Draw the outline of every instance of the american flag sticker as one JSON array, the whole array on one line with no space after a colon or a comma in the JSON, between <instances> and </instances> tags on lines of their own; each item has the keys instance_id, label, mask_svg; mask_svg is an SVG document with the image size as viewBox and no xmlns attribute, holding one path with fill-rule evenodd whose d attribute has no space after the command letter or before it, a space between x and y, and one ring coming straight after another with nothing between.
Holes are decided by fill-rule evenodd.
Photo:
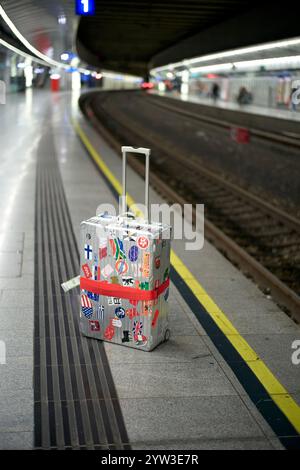
<instances>
[{"instance_id":1,"label":"american flag sticker","mask_svg":"<svg viewBox=\"0 0 300 470\"><path fill-rule=\"evenodd\" d=\"M87 293L88 298L94 301L98 302L99 300L99 294L94 293L89 291L86 291Z\"/></svg>"},{"instance_id":2,"label":"american flag sticker","mask_svg":"<svg viewBox=\"0 0 300 470\"><path fill-rule=\"evenodd\" d=\"M92 304L90 300L86 294L82 294L81 297L81 309L83 314L86 318L90 318L93 314L93 309Z\"/></svg>"}]
</instances>

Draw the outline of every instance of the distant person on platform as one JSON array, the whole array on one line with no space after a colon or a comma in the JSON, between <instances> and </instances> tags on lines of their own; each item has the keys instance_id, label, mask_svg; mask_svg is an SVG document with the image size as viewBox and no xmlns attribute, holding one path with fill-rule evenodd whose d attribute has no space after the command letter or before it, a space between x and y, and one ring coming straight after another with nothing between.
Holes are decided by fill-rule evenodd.
<instances>
[{"instance_id":1,"label":"distant person on platform","mask_svg":"<svg viewBox=\"0 0 300 470\"><path fill-rule=\"evenodd\" d=\"M297 104L295 98L297 94L298 88L293 87L291 90L290 99L290 108L292 111L296 111L297 107Z\"/></svg>"},{"instance_id":2,"label":"distant person on platform","mask_svg":"<svg viewBox=\"0 0 300 470\"><path fill-rule=\"evenodd\" d=\"M240 105L250 104L252 101L252 94L248 91L246 87L245 88L244 86L240 88L238 96L237 95L237 100Z\"/></svg>"},{"instance_id":3,"label":"distant person on platform","mask_svg":"<svg viewBox=\"0 0 300 470\"><path fill-rule=\"evenodd\" d=\"M216 83L214 83L212 87L212 97L215 103L219 98L220 92L220 88L218 84Z\"/></svg>"}]
</instances>

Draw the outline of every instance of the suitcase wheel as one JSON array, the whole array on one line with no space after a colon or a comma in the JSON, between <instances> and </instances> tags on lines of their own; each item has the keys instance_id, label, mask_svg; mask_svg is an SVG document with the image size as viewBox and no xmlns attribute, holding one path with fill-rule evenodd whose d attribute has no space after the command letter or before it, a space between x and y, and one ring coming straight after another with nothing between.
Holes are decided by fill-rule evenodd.
<instances>
[{"instance_id":1,"label":"suitcase wheel","mask_svg":"<svg viewBox=\"0 0 300 470\"><path fill-rule=\"evenodd\" d=\"M170 339L171 333L169 329L168 328L165 332L164 338L164 342L166 342Z\"/></svg>"}]
</instances>

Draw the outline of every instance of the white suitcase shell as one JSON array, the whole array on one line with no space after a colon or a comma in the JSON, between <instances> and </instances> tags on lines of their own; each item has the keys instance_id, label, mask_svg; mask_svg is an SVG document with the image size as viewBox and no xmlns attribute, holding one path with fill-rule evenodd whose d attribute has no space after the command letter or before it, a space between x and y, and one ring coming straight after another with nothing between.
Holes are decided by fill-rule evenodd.
<instances>
[{"instance_id":1,"label":"white suitcase shell","mask_svg":"<svg viewBox=\"0 0 300 470\"><path fill-rule=\"evenodd\" d=\"M80 327L83 334L87 336L144 350L149 351L169 337L168 322L168 301L169 290L168 283L170 268L170 248L171 230L170 226L157 223L150 223L121 216L117 217L104 213L81 223L81 270ZM123 208L125 213L126 204L126 152L142 153L146 155L145 201L148 208L149 164L150 149L134 149L130 147L122 147L123 157ZM127 297L130 292L136 293L133 299ZM142 297L149 298L152 300L143 300Z\"/></svg>"}]
</instances>

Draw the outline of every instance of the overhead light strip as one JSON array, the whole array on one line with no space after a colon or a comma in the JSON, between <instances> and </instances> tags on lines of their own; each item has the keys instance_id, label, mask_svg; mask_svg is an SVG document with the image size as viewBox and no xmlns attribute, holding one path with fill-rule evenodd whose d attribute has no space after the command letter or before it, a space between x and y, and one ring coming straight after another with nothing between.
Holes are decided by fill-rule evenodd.
<instances>
[{"instance_id":1,"label":"overhead light strip","mask_svg":"<svg viewBox=\"0 0 300 470\"><path fill-rule=\"evenodd\" d=\"M275 58L257 59L246 61L233 62L227 63L207 65L208 66L192 67L190 70L191 73L199 73L228 71L237 70L256 68L264 66L274 67L279 66L300 66L300 55L295 56L288 56Z\"/></svg>"},{"instance_id":2,"label":"overhead light strip","mask_svg":"<svg viewBox=\"0 0 300 470\"><path fill-rule=\"evenodd\" d=\"M0 4L0 15L4 21L13 33L26 48L30 51L38 58L43 61L44 64L53 66L58 67L64 69L69 69L70 65L52 59L46 55L42 53L37 49L29 43L29 42L21 33L17 28L12 21L8 16ZM91 71L87 69L81 68L78 70L82 73L86 73ZM3 43L9 44L2 40L1 41L2 45ZM11 44L9 48L13 50ZM33 59L37 62L39 60ZM29 58L31 56L28 54ZM23 55L24 53L20 54Z\"/></svg>"},{"instance_id":3,"label":"overhead light strip","mask_svg":"<svg viewBox=\"0 0 300 470\"><path fill-rule=\"evenodd\" d=\"M0 45L1 45L9 49L19 55L26 58L29 58L37 63L41 64L42 65L49 66L49 64L44 61L33 56L17 48L11 44L0 38Z\"/></svg>"},{"instance_id":4,"label":"overhead light strip","mask_svg":"<svg viewBox=\"0 0 300 470\"><path fill-rule=\"evenodd\" d=\"M153 72L160 72L176 68L177 67L185 66L188 67L193 64L226 58L233 57L239 55L245 55L250 53L261 52L275 49L295 46L300 44L300 38L292 38L294 39L285 40L252 46L211 54L193 58L191 59L185 59L185 60L159 67L153 69Z\"/></svg>"},{"instance_id":5,"label":"overhead light strip","mask_svg":"<svg viewBox=\"0 0 300 470\"><path fill-rule=\"evenodd\" d=\"M20 50L4 40L0 39L0 44L1 44L11 50L24 57L28 57L38 63L45 65L49 65L65 69L69 69L71 64L67 64L53 60L46 55L42 53L29 43L29 41L24 37L11 20L6 13L0 4L0 15L13 33L27 49L31 51L35 55L33 56ZM107 72L103 72L102 75L108 78L115 78L119 76L128 81L135 81L141 78L128 75L116 74L111 73ZM80 67L78 70L81 73L86 74L90 74L93 72L88 69Z\"/></svg>"}]
</instances>

